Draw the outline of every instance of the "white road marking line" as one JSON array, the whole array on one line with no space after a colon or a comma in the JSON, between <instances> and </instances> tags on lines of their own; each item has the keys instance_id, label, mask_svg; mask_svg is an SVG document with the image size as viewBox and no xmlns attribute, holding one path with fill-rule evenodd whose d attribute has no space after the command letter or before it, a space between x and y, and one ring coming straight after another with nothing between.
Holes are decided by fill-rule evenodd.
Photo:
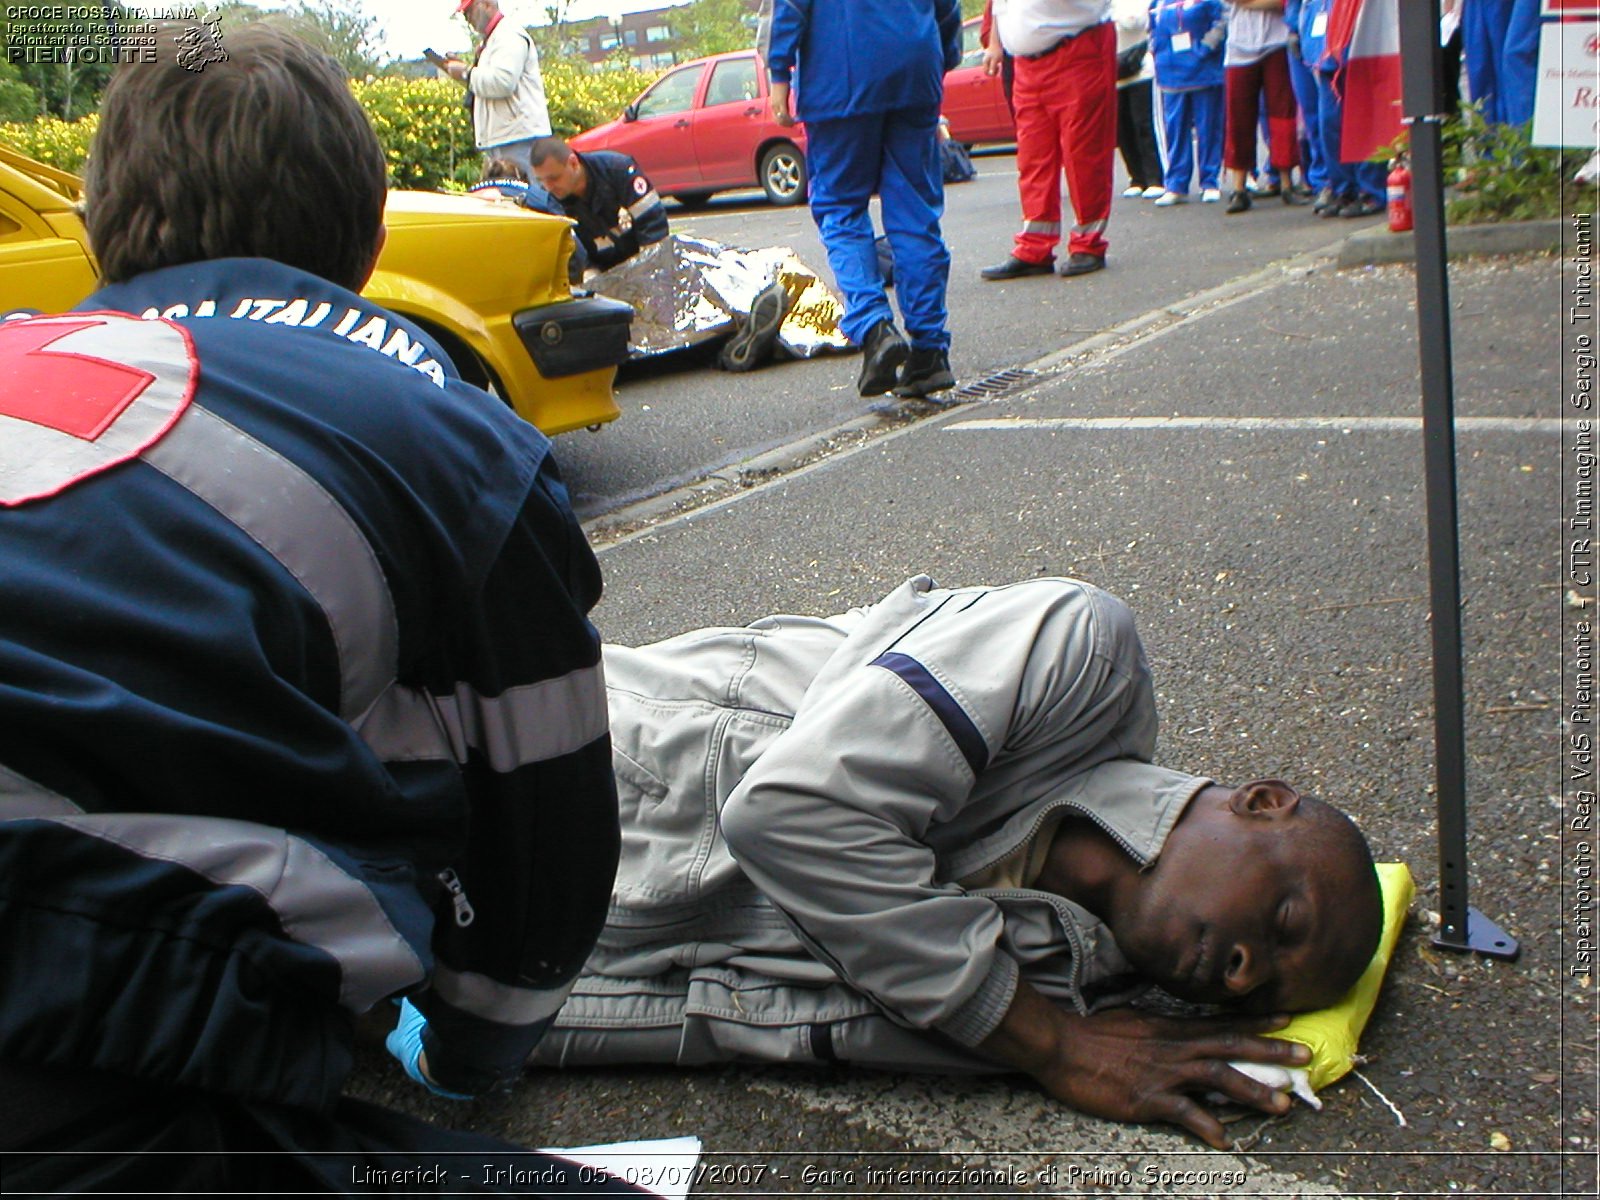
<instances>
[{"instance_id":1,"label":"white road marking line","mask_svg":"<svg viewBox=\"0 0 1600 1200\"><path fill-rule=\"evenodd\" d=\"M1053 418L980 418L953 422L944 426L945 431L978 432L1058 430L1235 430L1286 432L1335 430L1340 432L1421 431L1423 418L1418 417L1075 417ZM1454 424L1461 432L1506 432L1559 434L1564 429L1561 418L1493 417L1456 417Z\"/></svg>"}]
</instances>

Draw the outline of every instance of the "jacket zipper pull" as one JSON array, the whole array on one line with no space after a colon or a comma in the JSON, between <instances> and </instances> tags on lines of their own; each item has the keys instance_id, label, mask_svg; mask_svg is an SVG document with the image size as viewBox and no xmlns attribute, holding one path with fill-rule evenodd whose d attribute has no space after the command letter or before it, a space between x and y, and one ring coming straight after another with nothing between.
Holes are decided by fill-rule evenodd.
<instances>
[{"instance_id":1,"label":"jacket zipper pull","mask_svg":"<svg viewBox=\"0 0 1600 1200\"><path fill-rule=\"evenodd\" d=\"M471 925L475 918L475 913L465 893L464 887L454 869L446 868L438 874L437 878L450 894L455 916L456 926L464 928Z\"/></svg>"}]
</instances>

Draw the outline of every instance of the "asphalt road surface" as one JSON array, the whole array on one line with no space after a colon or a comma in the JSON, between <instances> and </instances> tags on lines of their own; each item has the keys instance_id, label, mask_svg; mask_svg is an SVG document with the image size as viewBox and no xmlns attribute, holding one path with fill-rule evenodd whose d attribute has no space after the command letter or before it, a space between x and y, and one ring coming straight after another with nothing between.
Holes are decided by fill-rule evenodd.
<instances>
[{"instance_id":1,"label":"asphalt road surface","mask_svg":"<svg viewBox=\"0 0 1600 1200\"><path fill-rule=\"evenodd\" d=\"M1430 946L1429 915L1440 907L1433 821L1432 699L1413 275L1406 267L1337 272L1323 253L1350 226L1267 203L1235 219L1197 204L1169 211L1117 200L1109 271L1082 279L979 284L976 268L1002 254L1015 213L1009 157L982 159L983 177L949 192L954 358L963 381L1022 366L1033 371L1016 390L942 410L918 409L767 476L737 470L753 456L859 419L852 359L786 364L746 378L683 365L629 375L621 420L600 433L559 438L557 450L600 544L608 591L595 617L607 639L635 644L704 624L741 623L775 611L822 614L874 599L919 570L950 586L1048 574L1079 575L1130 599L1150 652L1164 720L1160 760L1228 781L1279 774L1342 804L1363 824L1380 858L1408 862L1420 888L1354 1074L1324 1093L1324 1111L1238 1119L1239 1150L1214 1154L1173 1129L1117 1125L1071 1113L1020 1078L924 1078L848 1070L751 1069L536 1072L508 1098L460 1106L424 1098L375 1051L365 1056L358 1091L445 1122L543 1146L695 1134L722 1171L693 1194L1144 1195L1593 1195L1596 1008L1591 975L1574 971L1572 906L1585 869L1563 809L1567 643L1593 611L1569 579L1563 503L1576 460L1564 449L1562 319L1571 296L1562 258L1483 260L1452 267L1473 903L1522 940L1516 964L1444 953ZM686 224L730 241L787 241L808 258L817 253L807 214L719 205ZM677 492L700 507L608 524L621 505L715 473L723 485Z\"/></svg>"},{"instance_id":2,"label":"asphalt road surface","mask_svg":"<svg viewBox=\"0 0 1600 1200\"><path fill-rule=\"evenodd\" d=\"M1114 199L1107 271L1081 278L1038 277L998 284L979 280L979 268L1005 258L1018 221L1015 162L1012 154L979 154L977 180L948 188L944 232L953 257L949 294L952 360L960 384L969 385L1056 354L1147 314L1157 314L1222 283L1334 243L1353 227L1372 227L1373 221L1320 220L1306 209L1263 200L1248 214L1225 218L1218 204L1156 209L1150 201ZM625 366L617 390L623 416L596 432L578 431L557 438L557 450L579 514L586 519L735 466L761 454L894 406L890 400L864 401L854 391L860 360L854 355L775 364L751 375L726 375L709 366L713 354L688 350ZM831 283L809 209L773 209L753 193L732 193L697 211L669 207L673 229L743 246L787 245Z\"/></svg>"}]
</instances>

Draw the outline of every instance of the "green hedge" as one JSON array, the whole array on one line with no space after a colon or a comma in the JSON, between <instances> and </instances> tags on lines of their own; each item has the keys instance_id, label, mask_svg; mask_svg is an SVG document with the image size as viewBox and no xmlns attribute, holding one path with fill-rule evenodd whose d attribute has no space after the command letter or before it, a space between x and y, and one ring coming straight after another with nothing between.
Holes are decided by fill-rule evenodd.
<instances>
[{"instance_id":1,"label":"green hedge","mask_svg":"<svg viewBox=\"0 0 1600 1200\"><path fill-rule=\"evenodd\" d=\"M463 187L479 178L479 156L474 149L470 118L462 102L463 88L450 80L382 77L352 84L353 93L371 117L386 155L393 186L426 190ZM554 131L565 136L615 118L654 76L633 70L594 70L585 63L560 60L550 63L543 71ZM93 114L72 123L53 118L0 124L0 140L45 163L80 173L98 117Z\"/></svg>"},{"instance_id":2,"label":"green hedge","mask_svg":"<svg viewBox=\"0 0 1600 1200\"><path fill-rule=\"evenodd\" d=\"M69 122L53 117L43 117L32 121L0 123L0 141L35 159L68 171L81 172L91 138L98 123L97 113Z\"/></svg>"},{"instance_id":3,"label":"green hedge","mask_svg":"<svg viewBox=\"0 0 1600 1200\"><path fill-rule=\"evenodd\" d=\"M356 97L371 118L388 162L391 183L398 187L428 190L470 183L479 177L479 157L474 148L470 118L462 102L463 88L451 80L381 77L370 81L351 84Z\"/></svg>"},{"instance_id":4,"label":"green hedge","mask_svg":"<svg viewBox=\"0 0 1600 1200\"><path fill-rule=\"evenodd\" d=\"M597 69L584 61L565 58L551 61L543 71L553 131L564 136L579 132L616 118L659 73L617 68Z\"/></svg>"}]
</instances>

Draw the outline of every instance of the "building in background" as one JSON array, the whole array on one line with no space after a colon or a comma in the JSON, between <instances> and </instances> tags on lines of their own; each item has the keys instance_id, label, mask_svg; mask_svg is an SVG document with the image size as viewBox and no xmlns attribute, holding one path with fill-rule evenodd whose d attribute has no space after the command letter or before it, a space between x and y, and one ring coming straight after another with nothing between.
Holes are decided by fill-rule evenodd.
<instances>
[{"instance_id":1,"label":"building in background","mask_svg":"<svg viewBox=\"0 0 1600 1200\"><path fill-rule=\"evenodd\" d=\"M618 18L598 17L565 23L562 44L567 53L597 66L622 65L645 71L660 70L701 56L705 51L687 41L681 18L673 19L689 6L687 2L622 15ZM389 71L419 77L449 78L422 58L394 60ZM749 34L748 47L755 46L761 0L743 0L745 11L743 22ZM439 50L470 60L472 52L471 45L451 51ZM529 26L537 40L546 27L537 24Z\"/></svg>"},{"instance_id":2,"label":"building in background","mask_svg":"<svg viewBox=\"0 0 1600 1200\"><path fill-rule=\"evenodd\" d=\"M676 26L672 18L688 5L680 4L626 14L618 18L599 17L567 24L567 40L573 53L597 65L613 60L619 49L626 55L627 64L644 71L663 68L700 56L698 49L684 44L681 28ZM743 0L746 11L744 22L750 34L750 45L754 45L761 0Z\"/></svg>"}]
</instances>

